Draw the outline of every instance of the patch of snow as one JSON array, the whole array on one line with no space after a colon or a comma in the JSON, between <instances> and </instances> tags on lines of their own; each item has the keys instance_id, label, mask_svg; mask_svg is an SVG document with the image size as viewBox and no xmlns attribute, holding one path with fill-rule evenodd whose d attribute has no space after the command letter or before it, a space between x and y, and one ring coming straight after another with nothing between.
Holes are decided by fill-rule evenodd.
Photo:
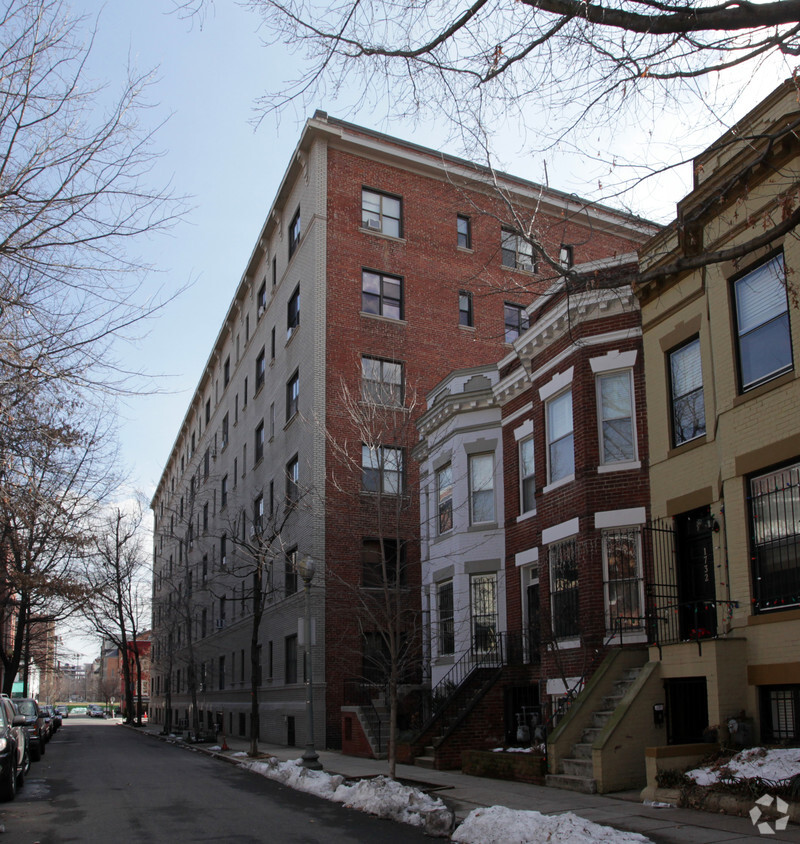
<instances>
[{"instance_id":1,"label":"patch of snow","mask_svg":"<svg viewBox=\"0 0 800 844\"><path fill-rule=\"evenodd\" d=\"M512 810L499 805L473 810L451 836L451 840L460 844L529 844L533 842L558 842L562 844L595 844L600 841L609 844L649 844L650 840L639 834L624 832L583 819L571 813L550 816L534 811Z\"/></svg>"},{"instance_id":2,"label":"patch of snow","mask_svg":"<svg viewBox=\"0 0 800 844\"><path fill-rule=\"evenodd\" d=\"M790 749L780 748L768 749L759 747L743 750L728 760L687 772L687 776L701 786L707 786L734 777L740 779L760 778L775 781L786 779L800 772L800 748Z\"/></svg>"},{"instance_id":3,"label":"patch of snow","mask_svg":"<svg viewBox=\"0 0 800 844\"><path fill-rule=\"evenodd\" d=\"M212 751L221 751L221 749L222 749L220 745L215 745L208 748Z\"/></svg>"},{"instance_id":4,"label":"patch of snow","mask_svg":"<svg viewBox=\"0 0 800 844\"><path fill-rule=\"evenodd\" d=\"M255 772L293 788L387 819L399 821L424 828L428 835L447 836L452 825L452 813L440 799L431 797L418 789L403 785L383 776L347 783L342 776L328 774L322 771L313 771L302 767L302 759L283 762L271 757L268 761L244 763L246 767Z\"/></svg>"},{"instance_id":5,"label":"patch of snow","mask_svg":"<svg viewBox=\"0 0 800 844\"><path fill-rule=\"evenodd\" d=\"M239 751L232 754L233 757L247 757L248 753L243 751Z\"/></svg>"},{"instance_id":6,"label":"patch of snow","mask_svg":"<svg viewBox=\"0 0 800 844\"><path fill-rule=\"evenodd\" d=\"M532 747L511 747L507 748L500 747L494 748L492 752L521 753L532 753L536 751L536 748Z\"/></svg>"}]
</instances>

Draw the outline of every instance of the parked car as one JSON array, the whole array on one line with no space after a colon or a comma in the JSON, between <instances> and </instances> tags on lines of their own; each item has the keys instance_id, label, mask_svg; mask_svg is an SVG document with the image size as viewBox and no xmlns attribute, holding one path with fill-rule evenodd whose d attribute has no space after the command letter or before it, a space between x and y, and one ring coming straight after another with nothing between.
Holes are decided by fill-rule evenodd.
<instances>
[{"instance_id":1,"label":"parked car","mask_svg":"<svg viewBox=\"0 0 800 844\"><path fill-rule=\"evenodd\" d=\"M39 707L41 715L44 719L45 725L44 729L45 733L45 741L49 742L56 729L53 724L52 710L47 704L40 704Z\"/></svg>"},{"instance_id":2,"label":"parked car","mask_svg":"<svg viewBox=\"0 0 800 844\"><path fill-rule=\"evenodd\" d=\"M17 788L22 787L31 765L30 742L26 726L26 717L20 713L16 703L6 695L1 695L0 704L5 711L6 719L12 724L12 728L17 744L17 767L16 782Z\"/></svg>"},{"instance_id":3,"label":"parked car","mask_svg":"<svg viewBox=\"0 0 800 844\"><path fill-rule=\"evenodd\" d=\"M30 741L30 756L32 761L38 761L45 752L46 739L45 730L45 720L39 709L37 702L30 698L22 698L15 701L20 713L26 718L26 727Z\"/></svg>"},{"instance_id":4,"label":"parked car","mask_svg":"<svg viewBox=\"0 0 800 844\"><path fill-rule=\"evenodd\" d=\"M18 748L17 741L14 731L15 726L25 727L26 719L22 716L14 713L9 717L5 705L0 705L0 800L8 801L13 800L16 795L18 776Z\"/></svg>"},{"instance_id":5,"label":"parked car","mask_svg":"<svg viewBox=\"0 0 800 844\"><path fill-rule=\"evenodd\" d=\"M48 708L51 713L52 719L52 723L53 731L57 732L62 725L62 716L56 707L50 706Z\"/></svg>"},{"instance_id":6,"label":"parked car","mask_svg":"<svg viewBox=\"0 0 800 844\"><path fill-rule=\"evenodd\" d=\"M94 704L90 704L87 708L87 714L92 717L104 718L104 713L102 709L99 705Z\"/></svg>"},{"instance_id":7,"label":"parked car","mask_svg":"<svg viewBox=\"0 0 800 844\"><path fill-rule=\"evenodd\" d=\"M69 717L69 708L65 705L57 705L54 710L64 719Z\"/></svg>"}]
</instances>

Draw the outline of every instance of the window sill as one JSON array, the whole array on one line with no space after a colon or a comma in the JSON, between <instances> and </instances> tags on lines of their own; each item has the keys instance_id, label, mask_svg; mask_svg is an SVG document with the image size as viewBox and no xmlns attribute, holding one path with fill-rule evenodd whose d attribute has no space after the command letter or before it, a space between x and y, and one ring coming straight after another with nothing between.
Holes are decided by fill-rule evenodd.
<instances>
[{"instance_id":1,"label":"window sill","mask_svg":"<svg viewBox=\"0 0 800 844\"><path fill-rule=\"evenodd\" d=\"M454 534L453 528L445 532L436 534L432 540L432 544L435 545L442 542L452 538Z\"/></svg>"},{"instance_id":2,"label":"window sill","mask_svg":"<svg viewBox=\"0 0 800 844\"><path fill-rule=\"evenodd\" d=\"M707 440L706 433L700 436L672 448L667 451L667 459L672 458L706 444Z\"/></svg>"},{"instance_id":3,"label":"window sill","mask_svg":"<svg viewBox=\"0 0 800 844\"><path fill-rule=\"evenodd\" d=\"M467 325L459 324L459 329L470 332L475 332L476 330L475 326L473 325Z\"/></svg>"},{"instance_id":4,"label":"window sill","mask_svg":"<svg viewBox=\"0 0 800 844\"><path fill-rule=\"evenodd\" d=\"M399 412L410 413L412 409L403 404L387 404L362 400L359 400L359 406L367 408L381 408L382 410Z\"/></svg>"},{"instance_id":5,"label":"window sill","mask_svg":"<svg viewBox=\"0 0 800 844\"><path fill-rule=\"evenodd\" d=\"M451 665L455 663L455 658L453 654L444 654L436 657L435 661L436 665Z\"/></svg>"},{"instance_id":6,"label":"window sill","mask_svg":"<svg viewBox=\"0 0 800 844\"><path fill-rule=\"evenodd\" d=\"M493 530L497 530L498 526L497 521L493 522L481 523L471 525L467 528L468 532L480 532Z\"/></svg>"},{"instance_id":7,"label":"window sill","mask_svg":"<svg viewBox=\"0 0 800 844\"><path fill-rule=\"evenodd\" d=\"M542 490L542 494L548 493L554 490L567 485L575 481L575 475L574 473L547 485Z\"/></svg>"},{"instance_id":8,"label":"window sill","mask_svg":"<svg viewBox=\"0 0 800 844\"><path fill-rule=\"evenodd\" d=\"M527 278L536 274L536 269L528 270L523 269L519 267L501 264L501 269L507 271L524 274Z\"/></svg>"},{"instance_id":9,"label":"window sill","mask_svg":"<svg viewBox=\"0 0 800 844\"><path fill-rule=\"evenodd\" d=\"M396 237L374 229L366 228L360 225L357 230L362 233L367 234L396 243L406 244L407 240L403 237Z\"/></svg>"},{"instance_id":10,"label":"window sill","mask_svg":"<svg viewBox=\"0 0 800 844\"><path fill-rule=\"evenodd\" d=\"M578 638L562 639L556 639L556 646L553 650L561 650L579 648L581 645L581 641L579 636Z\"/></svg>"},{"instance_id":11,"label":"window sill","mask_svg":"<svg viewBox=\"0 0 800 844\"><path fill-rule=\"evenodd\" d=\"M409 323L404 319L397 319L377 314L368 313L363 311L359 312L361 316L372 319L388 323L405 326Z\"/></svg>"},{"instance_id":12,"label":"window sill","mask_svg":"<svg viewBox=\"0 0 800 844\"><path fill-rule=\"evenodd\" d=\"M794 369L783 372L758 385L748 389L733 399L732 406L735 407L746 402L753 398L763 395L773 390L792 382L795 378L795 374Z\"/></svg>"},{"instance_id":13,"label":"window sill","mask_svg":"<svg viewBox=\"0 0 800 844\"><path fill-rule=\"evenodd\" d=\"M293 328L290 332L287 332L287 337L284 346L286 349L294 338L299 332L299 328L300 328L299 324ZM274 360L274 357L270 362L271 364Z\"/></svg>"},{"instance_id":14,"label":"window sill","mask_svg":"<svg viewBox=\"0 0 800 844\"><path fill-rule=\"evenodd\" d=\"M635 460L609 464L603 464L598 466L598 474L610 473L620 471L629 471L641 469L641 461Z\"/></svg>"},{"instance_id":15,"label":"window sill","mask_svg":"<svg viewBox=\"0 0 800 844\"><path fill-rule=\"evenodd\" d=\"M299 411L296 411L285 423L282 430L286 430L294 421L299 415ZM270 442L272 439L270 437Z\"/></svg>"},{"instance_id":16,"label":"window sill","mask_svg":"<svg viewBox=\"0 0 800 844\"><path fill-rule=\"evenodd\" d=\"M536 516L537 512L535 508L531 510L517 516L515 521L518 523L528 520Z\"/></svg>"},{"instance_id":17,"label":"window sill","mask_svg":"<svg viewBox=\"0 0 800 844\"><path fill-rule=\"evenodd\" d=\"M457 244L456 248L458 252L460 252L468 254L474 254L474 249L471 247L465 247Z\"/></svg>"},{"instance_id":18,"label":"window sill","mask_svg":"<svg viewBox=\"0 0 800 844\"><path fill-rule=\"evenodd\" d=\"M261 384L256 386L253 396L254 399L258 397L260 393L264 388L264 383L262 382Z\"/></svg>"}]
</instances>

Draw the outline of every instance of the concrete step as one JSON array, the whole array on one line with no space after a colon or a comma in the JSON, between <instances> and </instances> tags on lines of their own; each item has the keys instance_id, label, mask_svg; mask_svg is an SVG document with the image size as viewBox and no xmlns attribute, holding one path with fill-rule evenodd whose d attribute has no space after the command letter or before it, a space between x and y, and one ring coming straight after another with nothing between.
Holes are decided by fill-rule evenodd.
<instances>
[{"instance_id":1,"label":"concrete step","mask_svg":"<svg viewBox=\"0 0 800 844\"><path fill-rule=\"evenodd\" d=\"M432 754L431 756L419 756L415 757L414 762L415 765L422 768L435 769L435 758Z\"/></svg>"},{"instance_id":2,"label":"concrete step","mask_svg":"<svg viewBox=\"0 0 800 844\"><path fill-rule=\"evenodd\" d=\"M592 757L592 743L578 743L572 746L572 758L591 759Z\"/></svg>"},{"instance_id":3,"label":"concrete step","mask_svg":"<svg viewBox=\"0 0 800 844\"><path fill-rule=\"evenodd\" d=\"M603 728L614 713L614 709L609 709L607 710L598 710L592 713L591 727Z\"/></svg>"},{"instance_id":4,"label":"concrete step","mask_svg":"<svg viewBox=\"0 0 800 844\"><path fill-rule=\"evenodd\" d=\"M585 779L593 779L593 763L591 759L577 758L566 758L561 760L562 773L565 775Z\"/></svg>"},{"instance_id":5,"label":"concrete step","mask_svg":"<svg viewBox=\"0 0 800 844\"><path fill-rule=\"evenodd\" d=\"M588 727L584 729L581 738L581 743L586 743L593 744L597 737L602 733L603 729L602 727Z\"/></svg>"},{"instance_id":6,"label":"concrete step","mask_svg":"<svg viewBox=\"0 0 800 844\"><path fill-rule=\"evenodd\" d=\"M546 776L546 785L552 787L590 794L596 793L597 789L596 781L593 779L588 779L561 774L550 774Z\"/></svg>"}]
</instances>

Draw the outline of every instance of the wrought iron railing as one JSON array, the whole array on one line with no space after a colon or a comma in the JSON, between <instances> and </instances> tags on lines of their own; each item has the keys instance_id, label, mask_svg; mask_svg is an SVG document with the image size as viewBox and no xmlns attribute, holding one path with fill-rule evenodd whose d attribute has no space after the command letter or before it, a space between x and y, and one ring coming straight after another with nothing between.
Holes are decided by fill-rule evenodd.
<instances>
[{"instance_id":1,"label":"wrought iron railing","mask_svg":"<svg viewBox=\"0 0 800 844\"><path fill-rule=\"evenodd\" d=\"M684 642L696 642L701 650L703 641L717 638L720 633L728 630L728 623L734 610L739 606L738 602L725 600L668 602L661 600L656 596L649 595L646 618L648 638L648 642L659 647Z\"/></svg>"},{"instance_id":2,"label":"wrought iron railing","mask_svg":"<svg viewBox=\"0 0 800 844\"><path fill-rule=\"evenodd\" d=\"M343 705L360 707L375 733L378 751L383 749L382 720L374 704L374 700L386 700L386 688L384 684L373 683L357 678L344 679L343 686Z\"/></svg>"}]
</instances>

